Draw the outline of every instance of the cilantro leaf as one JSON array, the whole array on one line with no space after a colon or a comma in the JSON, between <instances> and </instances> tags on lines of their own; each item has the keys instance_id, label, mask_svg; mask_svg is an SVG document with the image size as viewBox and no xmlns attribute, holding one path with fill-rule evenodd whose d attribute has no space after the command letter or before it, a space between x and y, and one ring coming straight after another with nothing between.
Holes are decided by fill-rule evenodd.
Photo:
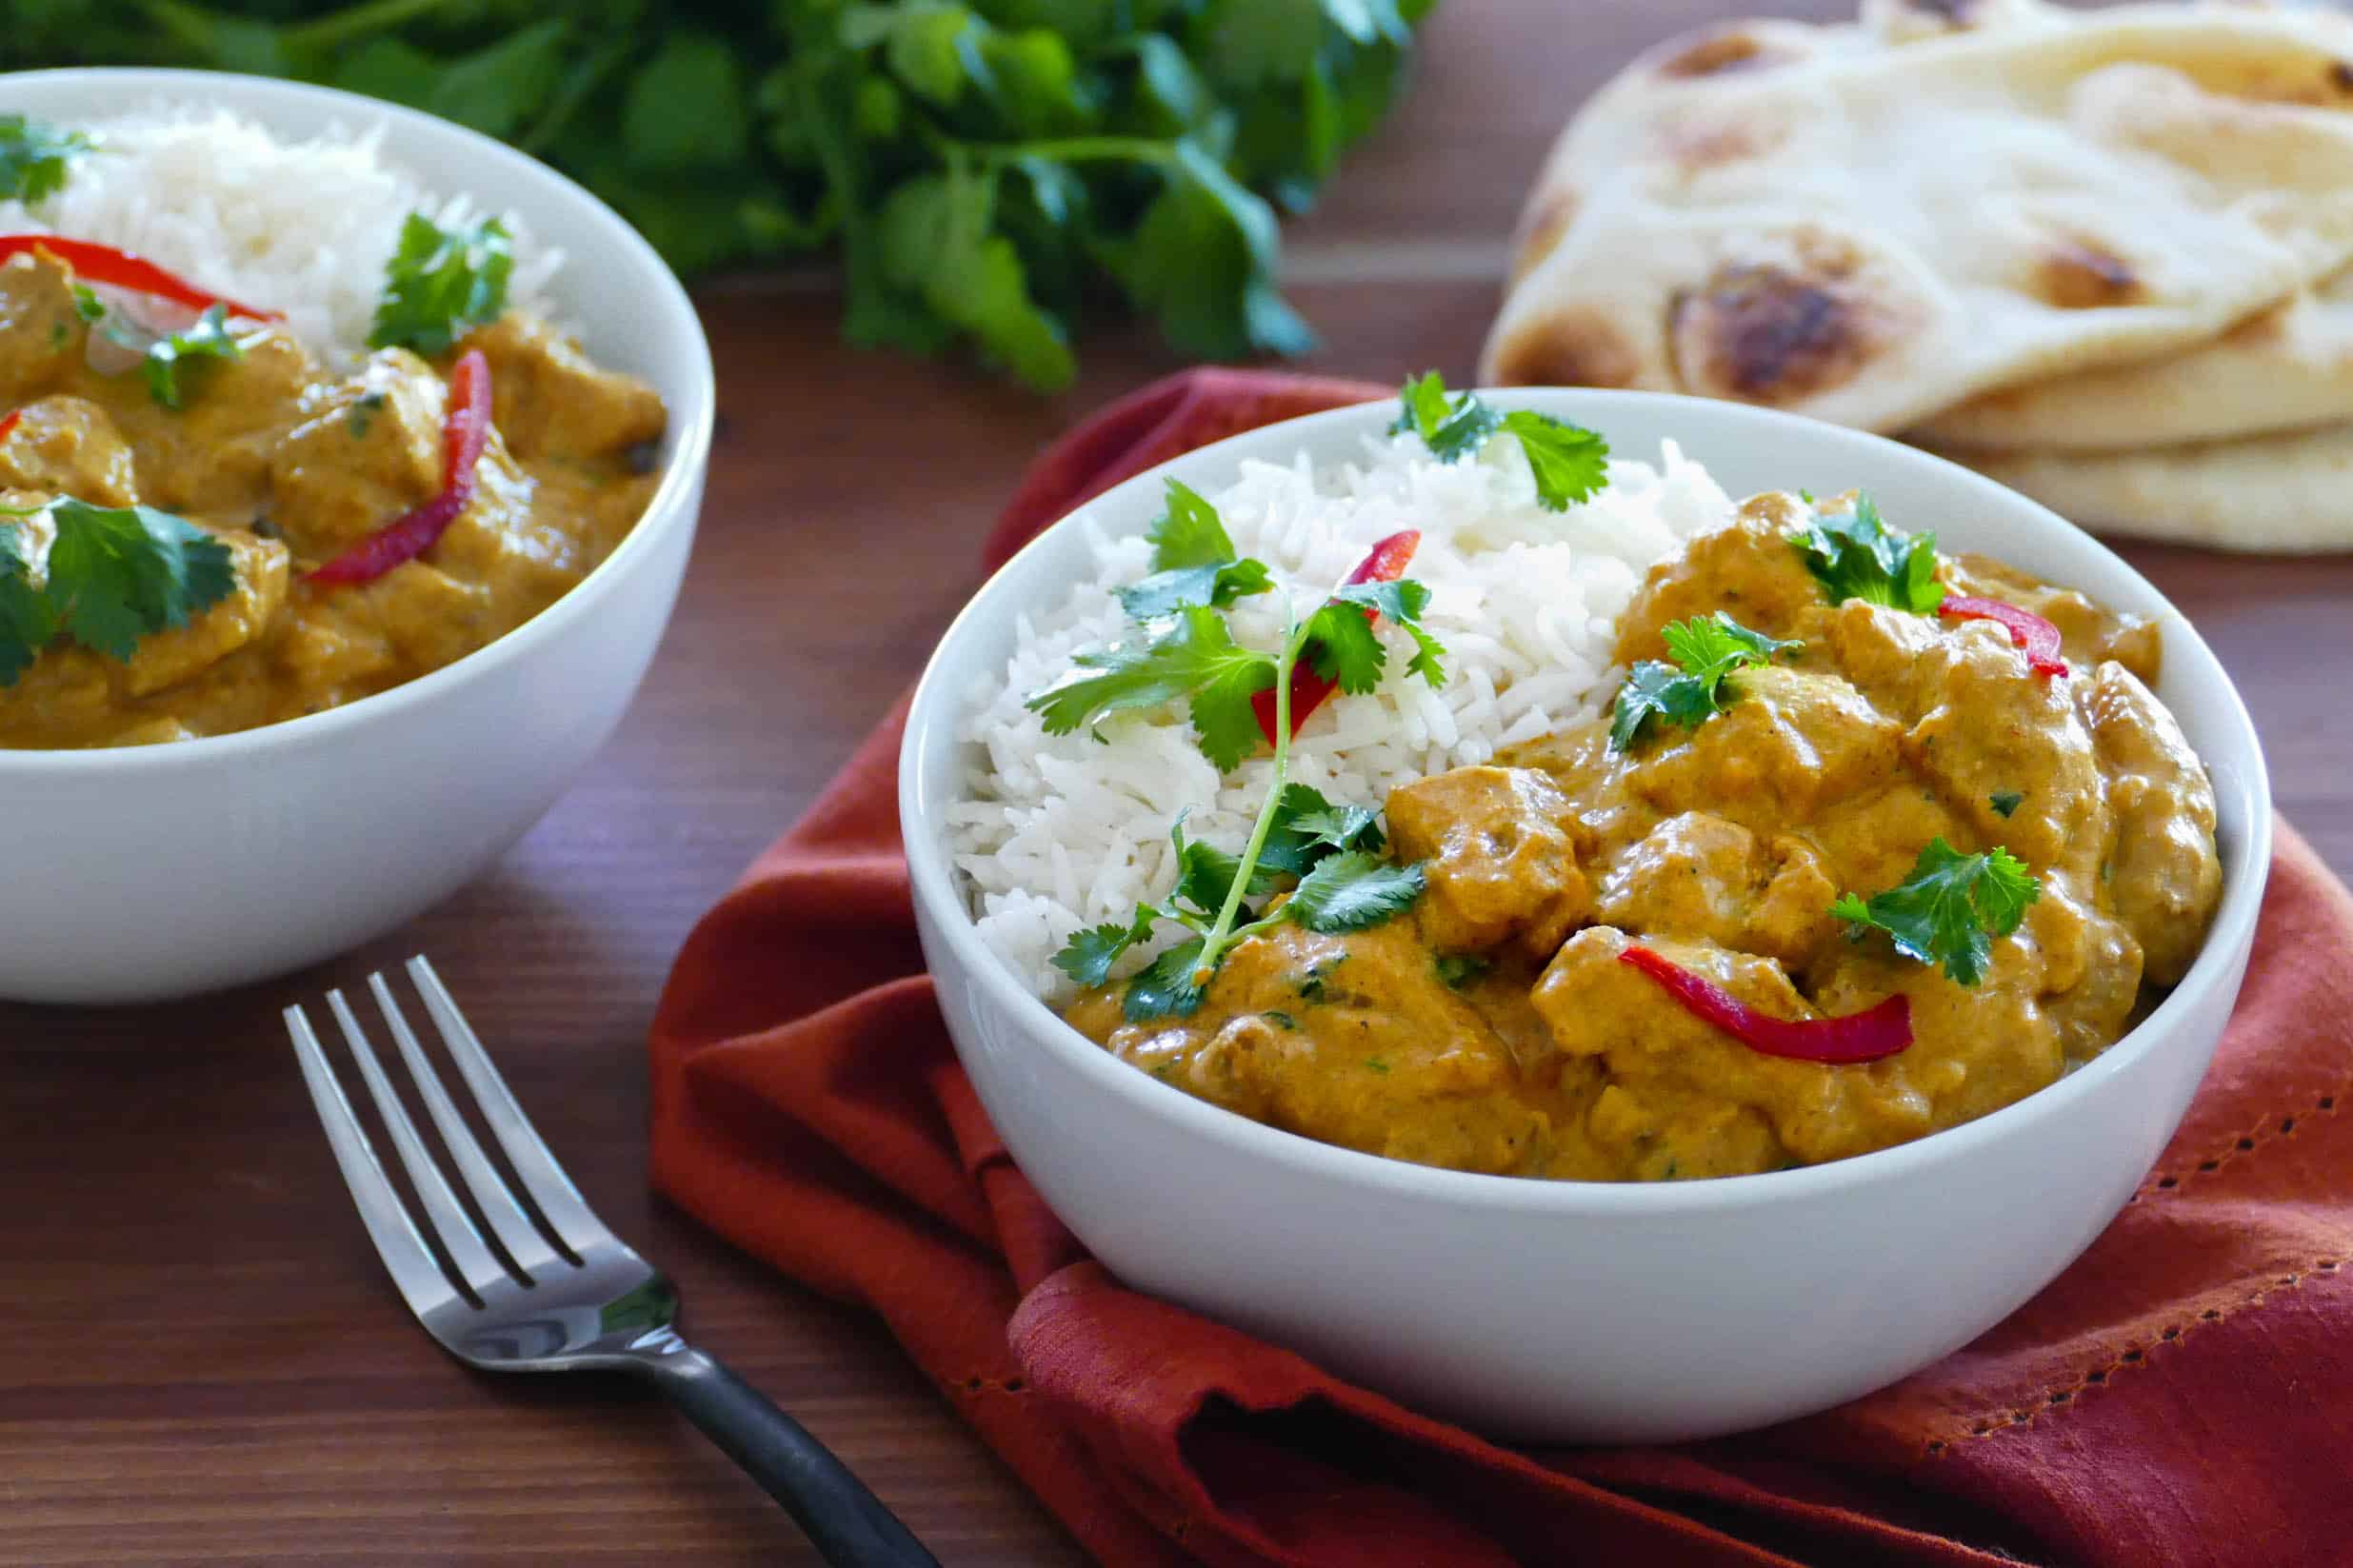
<instances>
[{"instance_id":1,"label":"cilantro leaf","mask_svg":"<svg viewBox=\"0 0 2353 1568\"><path fill-rule=\"evenodd\" d=\"M90 288L76 281L71 287L76 313L80 320L86 324L95 324L107 314L106 308Z\"/></svg>"},{"instance_id":2,"label":"cilantro leaf","mask_svg":"<svg viewBox=\"0 0 2353 1568\"><path fill-rule=\"evenodd\" d=\"M1564 511L1571 502L1584 502L1607 485L1608 445L1599 433L1529 409L1515 409L1503 416L1501 429L1519 438L1533 473L1540 504L1549 510Z\"/></svg>"},{"instance_id":3,"label":"cilantro leaf","mask_svg":"<svg viewBox=\"0 0 2353 1568\"><path fill-rule=\"evenodd\" d=\"M1196 907L1212 915L1222 908L1242 867L1239 857L1226 852L1203 841L1194 841L1181 846L1179 878L1173 897L1190 902ZM1245 897L1256 897L1273 890L1279 869L1266 863L1264 855L1253 868Z\"/></svg>"},{"instance_id":4,"label":"cilantro leaf","mask_svg":"<svg viewBox=\"0 0 2353 1568\"><path fill-rule=\"evenodd\" d=\"M494 217L469 228L445 230L420 211L406 218L394 255L387 265L385 287L367 341L369 347L404 347L429 357L444 352L470 328L495 320L504 311L513 259L509 235L504 224Z\"/></svg>"},{"instance_id":5,"label":"cilantro leaf","mask_svg":"<svg viewBox=\"0 0 2353 1568\"><path fill-rule=\"evenodd\" d=\"M1409 907L1426 887L1426 876L1420 864L1400 866L1362 850L1348 850L1328 857L1308 872L1282 911L1291 922L1317 933L1337 934L1375 925Z\"/></svg>"},{"instance_id":6,"label":"cilantro leaf","mask_svg":"<svg viewBox=\"0 0 2353 1568\"><path fill-rule=\"evenodd\" d=\"M121 661L131 658L141 638L178 625L227 596L236 585L229 551L217 538L181 519L150 507L102 508L70 496L30 510L47 513L54 529L46 566L47 582L34 591L19 530L0 532L0 685L11 685L42 648L60 634L94 652Z\"/></svg>"},{"instance_id":7,"label":"cilantro leaf","mask_svg":"<svg viewBox=\"0 0 2353 1568\"><path fill-rule=\"evenodd\" d=\"M1817 513L1811 525L1793 537L1805 565L1833 604L1855 598L1921 614L1934 614L1945 596L1938 578L1934 533L1905 534L1887 526L1868 495L1859 495L1850 512L1826 517Z\"/></svg>"},{"instance_id":8,"label":"cilantro leaf","mask_svg":"<svg viewBox=\"0 0 2353 1568\"><path fill-rule=\"evenodd\" d=\"M141 366L150 394L160 406L176 411L185 407L184 367L205 361L234 360L242 357L243 348L226 326L226 307L217 304L208 308L194 325L150 344Z\"/></svg>"},{"instance_id":9,"label":"cilantro leaf","mask_svg":"<svg viewBox=\"0 0 2353 1568\"><path fill-rule=\"evenodd\" d=\"M21 546L19 528L0 524L0 687L11 686L56 634L58 628L53 609L31 576L30 566Z\"/></svg>"},{"instance_id":10,"label":"cilantro leaf","mask_svg":"<svg viewBox=\"0 0 2353 1568\"><path fill-rule=\"evenodd\" d=\"M1254 559L1223 561L1160 571L1133 585L1115 591L1128 617L1141 623L1164 618L1188 606L1206 605L1222 610L1242 598L1271 590L1273 583L1266 565Z\"/></svg>"},{"instance_id":11,"label":"cilantro leaf","mask_svg":"<svg viewBox=\"0 0 2353 1568\"><path fill-rule=\"evenodd\" d=\"M1449 400L1442 374L1434 369L1406 381L1402 394L1403 412L1391 427L1391 434L1417 433L1434 457L1450 464L1478 451L1504 422L1504 416L1470 392Z\"/></svg>"},{"instance_id":12,"label":"cilantro leaf","mask_svg":"<svg viewBox=\"0 0 2353 1568\"><path fill-rule=\"evenodd\" d=\"M1962 855L1939 836L1921 851L1909 879L1864 901L1849 891L1830 907L1834 918L1888 932L1899 951L1924 963L1940 964L1949 979L1965 986L1979 982L1990 959L1991 940L2011 934L2040 893L2039 882L2020 860L1999 845L1982 854Z\"/></svg>"},{"instance_id":13,"label":"cilantro leaf","mask_svg":"<svg viewBox=\"0 0 2353 1568\"><path fill-rule=\"evenodd\" d=\"M1734 670L1745 665L1767 664L1774 655L1802 648L1801 642L1776 640L1740 625L1720 611L1661 628L1674 665L1648 660L1635 665L1614 700L1609 743L1612 751L1628 751L1653 717L1687 728L1694 728L1724 707L1724 681Z\"/></svg>"},{"instance_id":14,"label":"cilantro leaf","mask_svg":"<svg viewBox=\"0 0 2353 1568\"><path fill-rule=\"evenodd\" d=\"M1434 969L1440 981L1450 988L1460 990L1486 972L1491 965L1487 961L1471 955L1449 954L1438 956L1434 961Z\"/></svg>"},{"instance_id":15,"label":"cilantro leaf","mask_svg":"<svg viewBox=\"0 0 2353 1568\"><path fill-rule=\"evenodd\" d=\"M1989 795L1989 804L1998 815L2006 819L2013 815L2024 799L2024 793L2017 791L1996 791Z\"/></svg>"},{"instance_id":16,"label":"cilantro leaf","mask_svg":"<svg viewBox=\"0 0 2353 1568\"><path fill-rule=\"evenodd\" d=\"M1094 724L1110 713L1186 701L1204 752L1223 771L1229 771L1259 746L1263 738L1248 697L1273 685L1276 662L1271 654L1237 645L1217 612L1204 605L1181 610L1172 628L1147 645L1125 644L1079 654L1074 661L1081 670L1099 671L1033 693L1025 705L1042 714L1047 733L1066 734Z\"/></svg>"},{"instance_id":17,"label":"cilantro leaf","mask_svg":"<svg viewBox=\"0 0 2353 1568\"><path fill-rule=\"evenodd\" d=\"M1167 481L1167 505L1162 516L1152 525L1146 537L1153 546L1152 564L1156 573L1234 561L1238 555L1214 506L1181 481L1171 478Z\"/></svg>"},{"instance_id":18,"label":"cilantro leaf","mask_svg":"<svg viewBox=\"0 0 2353 1568\"><path fill-rule=\"evenodd\" d=\"M20 113L0 114L0 198L14 199L32 206L63 189L71 160L99 148L98 140L87 132L63 129Z\"/></svg>"},{"instance_id":19,"label":"cilantro leaf","mask_svg":"<svg viewBox=\"0 0 2353 1568\"><path fill-rule=\"evenodd\" d=\"M1197 937L1166 950L1130 981L1124 999L1123 1013L1129 1022L1142 1022L1168 1017L1185 1017L1199 1009L1206 986L1195 979L1205 943Z\"/></svg>"},{"instance_id":20,"label":"cilantro leaf","mask_svg":"<svg viewBox=\"0 0 2353 1568\"><path fill-rule=\"evenodd\" d=\"M1140 904L1131 923L1124 925L1115 922L1078 931L1049 962L1083 988L1093 989L1107 983L1114 964L1131 946L1149 938L1160 912Z\"/></svg>"},{"instance_id":21,"label":"cilantro leaf","mask_svg":"<svg viewBox=\"0 0 2353 1568\"><path fill-rule=\"evenodd\" d=\"M1361 848L1377 852L1385 844L1376 809L1352 805L1336 805L1308 784L1291 783L1282 790L1261 854L1260 866L1293 876L1305 874L1316 861L1330 851Z\"/></svg>"},{"instance_id":22,"label":"cilantro leaf","mask_svg":"<svg viewBox=\"0 0 2353 1568\"><path fill-rule=\"evenodd\" d=\"M1430 596L1426 586L1410 580L1345 585L1309 619L1307 657L1319 674L1337 683L1343 691L1358 696L1377 686L1387 657L1372 616L1384 616L1407 633L1417 647L1407 668L1436 688L1445 685L1444 645L1418 624Z\"/></svg>"}]
</instances>

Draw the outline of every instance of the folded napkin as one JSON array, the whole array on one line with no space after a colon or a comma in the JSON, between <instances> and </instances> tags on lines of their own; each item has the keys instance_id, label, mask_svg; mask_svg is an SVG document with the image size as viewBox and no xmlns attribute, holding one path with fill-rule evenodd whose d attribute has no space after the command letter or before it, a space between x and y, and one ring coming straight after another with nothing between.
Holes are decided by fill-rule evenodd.
<instances>
[{"instance_id":1,"label":"folded napkin","mask_svg":"<svg viewBox=\"0 0 2353 1568\"><path fill-rule=\"evenodd\" d=\"M653 1027L653 1180L683 1208L809 1287L875 1310L954 1406L1103 1563L1127 1565L1825 1564L2334 1565L2353 1560L2353 897L2284 825L2240 1009L2178 1137L2116 1222L2058 1282L1969 1347L1896 1386L1821 1416L1733 1439L1666 1449L1524 1451L1501 1447L1328 1376L1297 1355L1121 1286L1056 1220L1009 1160L953 1056L918 954L894 800L903 705L882 723L822 798L695 929L677 963ZM1279 418L1386 394L1377 386L1204 370L1148 387L1080 427L1039 462L986 546L987 565L1107 485L1197 445Z\"/></svg>"}]
</instances>

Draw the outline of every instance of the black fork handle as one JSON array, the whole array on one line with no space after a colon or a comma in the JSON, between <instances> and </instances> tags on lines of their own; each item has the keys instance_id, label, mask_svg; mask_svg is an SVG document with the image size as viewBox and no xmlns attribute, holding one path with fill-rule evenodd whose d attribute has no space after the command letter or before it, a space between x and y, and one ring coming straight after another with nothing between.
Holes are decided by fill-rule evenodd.
<instances>
[{"instance_id":1,"label":"black fork handle","mask_svg":"<svg viewBox=\"0 0 2353 1568\"><path fill-rule=\"evenodd\" d=\"M939 1568L935 1558L865 1484L803 1426L719 1361L697 1349L683 1348L644 1363L660 1388L701 1431L783 1505L833 1568Z\"/></svg>"}]
</instances>

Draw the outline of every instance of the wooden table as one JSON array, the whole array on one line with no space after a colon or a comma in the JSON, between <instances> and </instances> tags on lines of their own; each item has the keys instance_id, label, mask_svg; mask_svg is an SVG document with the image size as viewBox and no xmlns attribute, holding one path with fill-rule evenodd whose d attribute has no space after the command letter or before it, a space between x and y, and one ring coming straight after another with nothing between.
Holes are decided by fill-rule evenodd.
<instances>
[{"instance_id":1,"label":"wooden table","mask_svg":"<svg viewBox=\"0 0 2353 1568\"><path fill-rule=\"evenodd\" d=\"M575 789L489 875L406 931L322 969L177 1009L106 1013L0 1007L0 1563L171 1562L797 1563L814 1560L772 1505L663 1405L601 1384L481 1379L452 1366L407 1321L355 1221L280 1035L278 1007L419 949L431 951L593 1204L685 1287L690 1334L725 1355L838 1449L951 1565L1073 1565L1081 1555L873 1327L743 1260L647 1191L643 1035L668 963L692 921L820 785L917 666L974 581L974 541L1025 463L1069 419L1176 363L1140 332L1088 342L1084 386L1044 404L968 370L851 352L836 345L832 296L773 288L712 290L704 301L721 368L723 420L699 551L667 645L623 731ZM1580 6L1453 0L1430 25L1420 89L1292 238L1294 297L1327 334L1319 367L1386 379L1428 365L1469 375L1519 195L1565 111L1636 47L1732 8L1715 0ZM2269 747L2281 804L2340 870L2353 870L2353 730L2340 721L2353 668L2353 560L2258 561L2143 547L2127 551L2202 626L2241 682Z\"/></svg>"}]
</instances>

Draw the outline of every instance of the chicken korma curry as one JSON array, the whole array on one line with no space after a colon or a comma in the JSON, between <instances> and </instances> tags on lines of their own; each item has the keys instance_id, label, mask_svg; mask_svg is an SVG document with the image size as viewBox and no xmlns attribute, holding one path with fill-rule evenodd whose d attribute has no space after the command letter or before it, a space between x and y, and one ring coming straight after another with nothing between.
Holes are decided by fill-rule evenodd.
<instances>
[{"instance_id":1,"label":"chicken korma curry","mask_svg":"<svg viewBox=\"0 0 2353 1568\"><path fill-rule=\"evenodd\" d=\"M649 457L666 426L661 398L642 382L597 368L561 333L518 312L439 318L409 347L382 347L350 373L330 372L260 307L217 300L176 333L136 327L90 282L195 306L207 296L141 262L100 248L36 235L0 271L0 746L63 749L169 742L277 723L375 694L452 663L538 615L608 555L640 518L655 483Z\"/></svg>"},{"instance_id":2,"label":"chicken korma curry","mask_svg":"<svg viewBox=\"0 0 2353 1568\"><path fill-rule=\"evenodd\" d=\"M2213 788L2173 718L2151 692L2162 652L2158 628L1983 557L1949 558L1886 524L1866 499L1766 494L1653 567L1618 625L1615 656L1629 670L1607 715L1497 758L1396 785L1381 816L1282 785L1242 856L1181 842L1181 885L1131 926L1082 931L1054 963L1089 988L1067 1010L1070 1022L1122 1059L1193 1095L1272 1125L1355 1149L1463 1171L1580 1180L1658 1180L1757 1173L1865 1153L1972 1120L2045 1086L2116 1042L2195 958L2221 896ZM1430 648L1416 593L1343 592L1302 626L1270 696L1319 702L1378 614ZM1170 920L1201 932L1124 982L1110 979L1115 953ZM1097 674L1034 697L1047 716L1107 699Z\"/></svg>"}]
</instances>

